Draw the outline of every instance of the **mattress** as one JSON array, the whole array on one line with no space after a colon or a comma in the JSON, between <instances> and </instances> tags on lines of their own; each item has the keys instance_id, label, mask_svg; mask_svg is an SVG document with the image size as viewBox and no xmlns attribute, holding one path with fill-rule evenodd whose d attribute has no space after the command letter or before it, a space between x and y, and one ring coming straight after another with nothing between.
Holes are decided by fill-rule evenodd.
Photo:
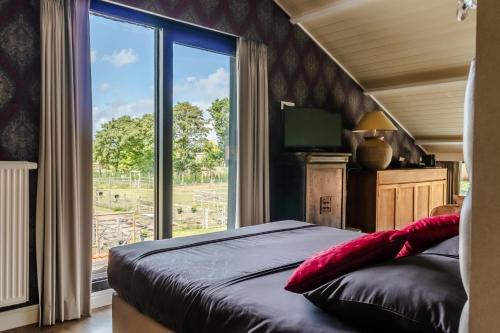
<instances>
[{"instance_id":1,"label":"mattress","mask_svg":"<svg viewBox=\"0 0 500 333\"><path fill-rule=\"evenodd\" d=\"M282 288L295 267L311 255L325 248L359 237L360 233L324 227L293 221L283 221L212 234L134 244L111 249L108 270L109 283L122 298L140 311L176 332L288 332L292 333L329 332L363 332L340 321L316 307L301 295L286 291Z\"/></svg>"}]
</instances>

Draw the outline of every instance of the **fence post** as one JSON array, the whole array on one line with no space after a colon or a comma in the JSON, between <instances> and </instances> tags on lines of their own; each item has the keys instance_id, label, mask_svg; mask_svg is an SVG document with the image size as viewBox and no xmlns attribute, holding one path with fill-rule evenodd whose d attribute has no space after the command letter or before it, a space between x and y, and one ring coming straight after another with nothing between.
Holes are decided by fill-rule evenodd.
<instances>
[{"instance_id":1,"label":"fence post","mask_svg":"<svg viewBox=\"0 0 500 333\"><path fill-rule=\"evenodd\" d=\"M134 212L133 217L133 231L132 242L135 243L136 241L136 216Z\"/></svg>"},{"instance_id":2,"label":"fence post","mask_svg":"<svg viewBox=\"0 0 500 333\"><path fill-rule=\"evenodd\" d=\"M208 208L204 208L203 211L204 214L203 219L203 228L206 229L208 228L208 220L209 210Z\"/></svg>"},{"instance_id":3,"label":"fence post","mask_svg":"<svg viewBox=\"0 0 500 333\"><path fill-rule=\"evenodd\" d=\"M122 236L121 227L120 218L117 217L116 219L117 225L117 231L118 231L117 233L119 245L124 245L119 243L122 241L121 236Z\"/></svg>"},{"instance_id":4,"label":"fence post","mask_svg":"<svg viewBox=\"0 0 500 333\"><path fill-rule=\"evenodd\" d=\"M99 226L99 219L96 215L95 220L95 228L96 236L97 254L100 255L101 251L100 241Z\"/></svg>"}]
</instances>

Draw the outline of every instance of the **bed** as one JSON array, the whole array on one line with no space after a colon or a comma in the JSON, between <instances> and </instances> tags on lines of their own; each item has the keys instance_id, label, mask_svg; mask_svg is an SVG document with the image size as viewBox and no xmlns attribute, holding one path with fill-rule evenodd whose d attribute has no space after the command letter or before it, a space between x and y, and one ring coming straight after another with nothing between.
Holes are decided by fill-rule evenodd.
<instances>
[{"instance_id":1,"label":"bed","mask_svg":"<svg viewBox=\"0 0 500 333\"><path fill-rule=\"evenodd\" d=\"M362 332L366 331L343 321L315 306L302 295L285 291L283 286L293 270L303 261L315 253L331 246L359 237L360 233L292 221L283 221L211 234L134 244L111 249L108 270L109 283L116 293L113 303L113 317L114 333L143 332L286 332L294 333L317 332Z\"/></svg>"}]
</instances>

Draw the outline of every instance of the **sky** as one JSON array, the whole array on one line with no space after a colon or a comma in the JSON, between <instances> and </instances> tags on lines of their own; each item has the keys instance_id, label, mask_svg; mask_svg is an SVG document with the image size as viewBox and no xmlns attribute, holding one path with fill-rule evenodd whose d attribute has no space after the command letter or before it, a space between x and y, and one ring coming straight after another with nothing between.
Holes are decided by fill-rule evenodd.
<instances>
[{"instance_id":1,"label":"sky","mask_svg":"<svg viewBox=\"0 0 500 333\"><path fill-rule=\"evenodd\" d=\"M155 66L154 61L155 53L154 29L92 15L90 19L93 115L94 133L100 129L103 124L112 119L123 115L138 116L154 112L154 80ZM205 111L215 99L229 96L229 86L230 60L227 56L180 45L174 45L174 69L173 73L174 83L174 103L188 101L198 106ZM214 136L213 130L209 137Z\"/></svg>"}]
</instances>

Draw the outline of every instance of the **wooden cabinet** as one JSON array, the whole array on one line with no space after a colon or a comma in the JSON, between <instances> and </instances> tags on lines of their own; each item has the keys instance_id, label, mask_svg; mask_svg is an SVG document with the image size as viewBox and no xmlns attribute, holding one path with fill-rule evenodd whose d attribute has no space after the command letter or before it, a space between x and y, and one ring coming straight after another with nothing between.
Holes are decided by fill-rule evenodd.
<instances>
[{"instance_id":1,"label":"wooden cabinet","mask_svg":"<svg viewBox=\"0 0 500 333\"><path fill-rule=\"evenodd\" d=\"M427 169L405 169L374 171L352 170L348 177L348 193L347 226L361 229L365 232L371 232L383 230L401 229L410 223L421 218L429 216L431 210L437 206L444 205L446 200L447 169L435 168Z\"/></svg>"},{"instance_id":2,"label":"wooden cabinet","mask_svg":"<svg viewBox=\"0 0 500 333\"><path fill-rule=\"evenodd\" d=\"M306 209L306 221L310 223L339 228L345 228L346 202L346 164L350 155L348 154L312 154L307 156L306 165L306 196L305 201Z\"/></svg>"}]
</instances>

